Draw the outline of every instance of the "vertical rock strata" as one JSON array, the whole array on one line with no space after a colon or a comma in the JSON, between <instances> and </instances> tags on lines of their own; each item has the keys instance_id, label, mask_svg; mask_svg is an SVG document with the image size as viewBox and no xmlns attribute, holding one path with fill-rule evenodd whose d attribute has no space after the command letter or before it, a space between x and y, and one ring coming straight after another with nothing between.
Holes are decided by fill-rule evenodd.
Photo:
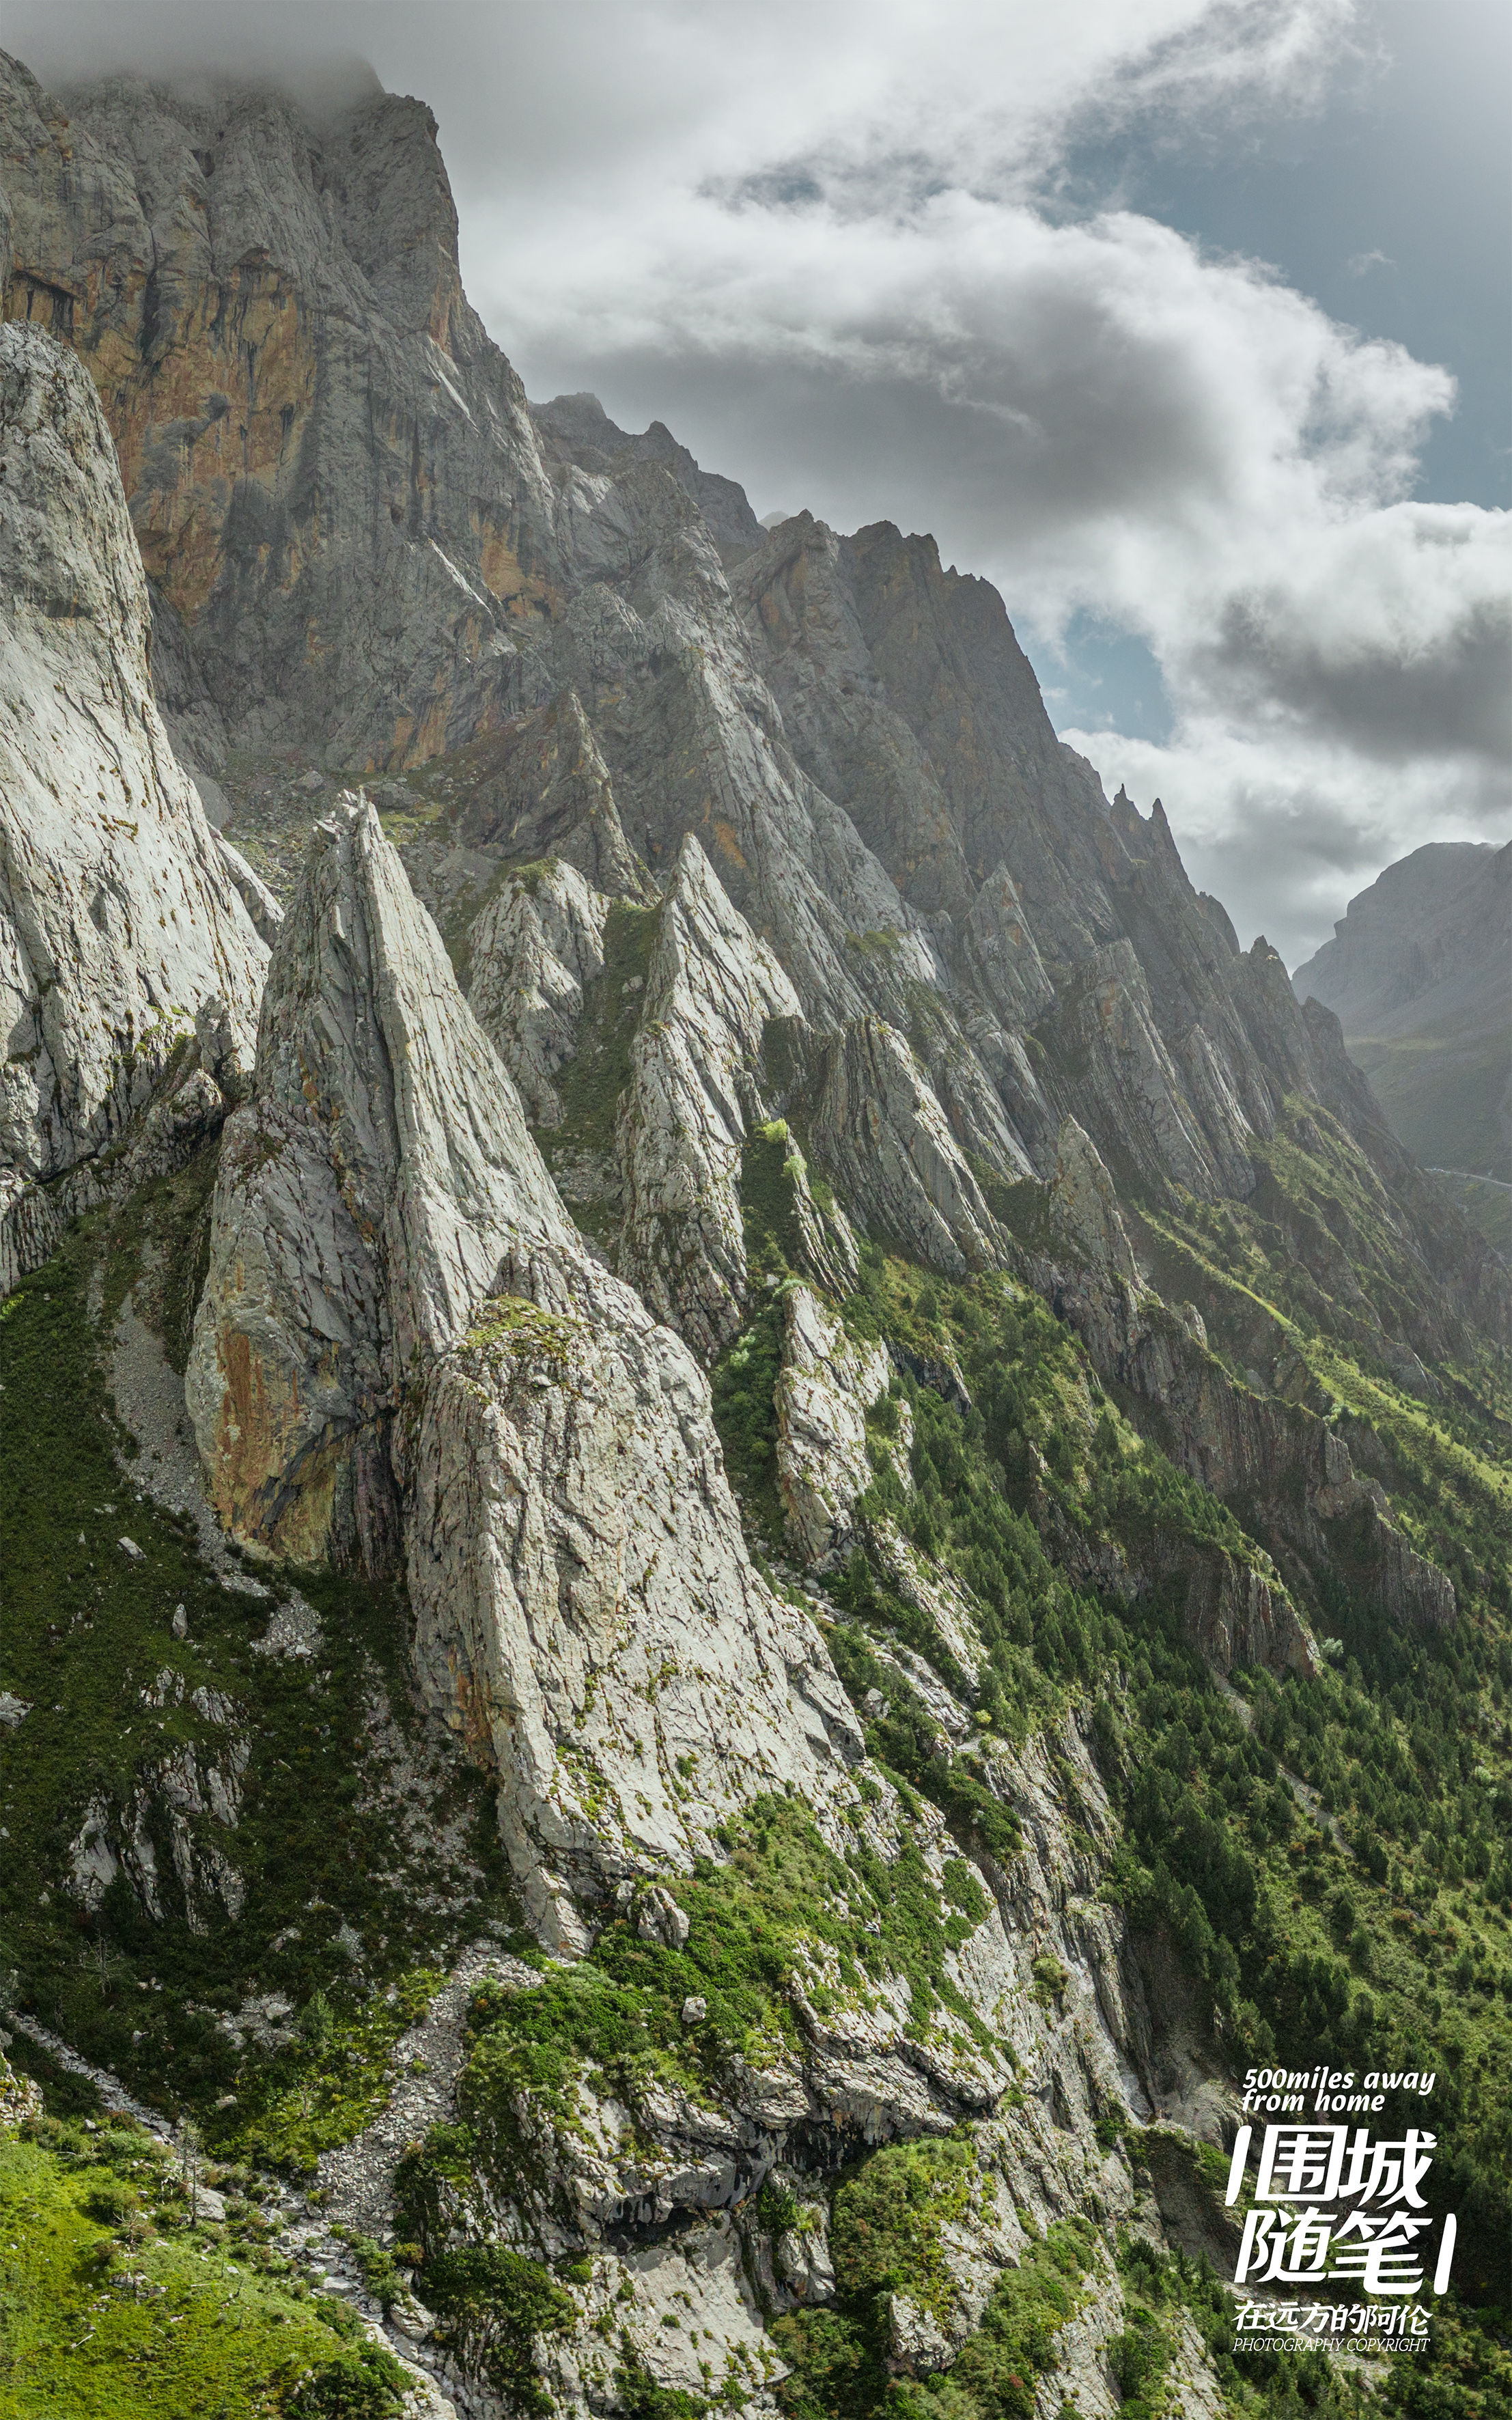
<instances>
[{"instance_id":1,"label":"vertical rock strata","mask_svg":"<svg viewBox=\"0 0 1512 2420\"><path fill-rule=\"evenodd\" d=\"M418 1664L428 1691L499 1776L501 1823L532 1913L554 1940L582 1941L571 1892L594 1900L619 1876L660 1864L685 1868L728 1807L789 1784L822 1801L827 1774L860 1755L860 1733L817 1636L751 1570L709 1415L707 1386L682 1342L582 1250L528 1131L518 1095L472 1013L370 806L355 803L320 827L269 971L252 1097L226 1127L186 1393L220 1517L244 1542L298 1560L355 1557L375 1567L397 1557L401 1488ZM705 869L689 861L685 910L718 919Z\"/></svg>"},{"instance_id":2,"label":"vertical rock strata","mask_svg":"<svg viewBox=\"0 0 1512 2420\"><path fill-rule=\"evenodd\" d=\"M799 997L769 948L757 940L732 907L695 836L684 840L660 915L618 1126L625 1210L619 1265L657 1316L672 1320L707 1359L738 1327L747 1275L737 1176L748 1124L762 1114L757 1075L766 1020L802 1017Z\"/></svg>"},{"instance_id":3,"label":"vertical rock strata","mask_svg":"<svg viewBox=\"0 0 1512 2420\"><path fill-rule=\"evenodd\" d=\"M37 327L0 328L0 1021L7 1042L0 1079L0 1206L16 1224L27 1188L100 1159L194 1039L195 1020L207 1012L220 1037L216 1065L248 1068L267 951L247 912L192 785L176 761L150 690L147 593L120 489L115 448L94 391L75 356Z\"/></svg>"},{"instance_id":4,"label":"vertical rock strata","mask_svg":"<svg viewBox=\"0 0 1512 2420\"><path fill-rule=\"evenodd\" d=\"M269 970L252 1098L228 1124L215 1194L210 1268L196 1321L186 1394L219 1514L236 1536L298 1560L355 1554L375 1566L392 1559L396 1545L388 1465L388 1427L408 1377L459 1336L512 1239L572 1233L524 1121L517 1094L461 995L433 923L419 906L371 807L345 806L319 830Z\"/></svg>"},{"instance_id":5,"label":"vertical rock strata","mask_svg":"<svg viewBox=\"0 0 1512 2420\"><path fill-rule=\"evenodd\" d=\"M854 1537L853 1506L871 1482L872 1469L867 1449L865 1413L887 1389L892 1370L885 1346L853 1344L810 1286L795 1284L785 1296L783 1357L776 1391L778 1476L789 1532L805 1563L822 1568L841 1559Z\"/></svg>"},{"instance_id":6,"label":"vertical rock strata","mask_svg":"<svg viewBox=\"0 0 1512 2420\"><path fill-rule=\"evenodd\" d=\"M549 1129L559 1125L563 1111L556 1081L576 1052L586 988L604 972L604 936L610 902L564 859L505 883L479 913L469 933L470 1004L516 1083L532 1125Z\"/></svg>"},{"instance_id":7,"label":"vertical rock strata","mask_svg":"<svg viewBox=\"0 0 1512 2420\"><path fill-rule=\"evenodd\" d=\"M66 114L14 61L0 61L0 117L12 225L4 265L7 318L41 319L77 347L108 404L141 551L216 704L190 738L218 754L229 722L242 735L331 744L345 765L421 760L518 704L518 629L529 628L558 579L551 492L519 381L464 298L457 264L455 215L429 110L367 84L307 112L283 89L230 82L190 94L132 76L70 94Z\"/></svg>"},{"instance_id":8,"label":"vertical rock strata","mask_svg":"<svg viewBox=\"0 0 1512 2420\"><path fill-rule=\"evenodd\" d=\"M811 1623L775 1596L750 1567L709 1413L707 1387L685 1345L622 1283L568 1250L515 1251L468 1334L425 1379L412 1450L414 1492L407 1560L420 1668L431 1692L499 1775L501 1826L532 1921L549 1942L581 1946L586 1937L573 1891L592 1909L617 1882L657 1870L685 1871L725 1815L760 1793L794 1790L818 1807L863 1748L857 1724Z\"/></svg>"}]
</instances>

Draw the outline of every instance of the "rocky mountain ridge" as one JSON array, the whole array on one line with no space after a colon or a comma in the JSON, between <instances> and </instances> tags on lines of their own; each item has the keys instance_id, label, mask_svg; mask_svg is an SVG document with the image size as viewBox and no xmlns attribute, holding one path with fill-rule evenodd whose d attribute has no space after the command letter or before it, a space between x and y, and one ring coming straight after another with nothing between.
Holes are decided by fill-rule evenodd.
<instances>
[{"instance_id":1,"label":"rocky mountain ridge","mask_svg":"<svg viewBox=\"0 0 1512 2420\"><path fill-rule=\"evenodd\" d=\"M1147 2319L1177 2406L1218 2410L1218 2356L1168 2251L1203 2235L1200 2152L1232 2134L1234 2056L1326 1983L1364 2041L1380 2012L1285 1939L1244 1859L1279 1858L1298 1818L1268 1738L1336 1739L1373 1657L1395 1673L1494 1653L1506 1272L1390 1135L1327 1013L1188 882L1159 803L1146 818L1058 744L996 595L884 523L843 539L803 514L768 532L659 427L628 441L583 396L533 410L461 297L451 202L426 112L379 95L316 126L282 93L112 85L59 107L8 66L3 184L11 232L0 358L0 527L22 593L0 706L13 1031L8 1280L20 1337L52 1305L48 1255L98 1253L82 1296L116 1358L146 1334L165 1432L194 1448L221 1585L277 1600L259 1657L336 1655L313 1606L394 1606L393 1664L363 1676L375 1738L405 1704L486 1778L514 1917L509 1952L473 1962L448 2111L387 2173L430 2362L465 2412L506 2410L528 2372L555 2411L830 2410L826 2345L913 2412L989 2416L990 2344L1011 2339L1041 2408L1109 2412ZM325 1899L272 1926L242 1838L277 1772L274 1680L196 1695L166 1662L138 1703L236 1748L247 1793L216 1811L171 1795L183 1758L132 1770L132 1865L112 1788L64 1779L23 1954L57 1994L52 1902L127 1940L305 1963ZM268 2129L291 2040L243 1997L226 2011L241 2057L217 2123ZM331 1930L363 2024L411 1911ZM285 866L239 807L299 746L304 833ZM148 695L146 563L156 590L153 663L183 745L238 809L215 834ZM868 2268L868 2195L923 2212L890 2268ZM116 2021L103 1951L96 2035L123 2062L147 2033ZM195 1898L194 1824L213 1816L222 1907ZM37 835L76 872L49 892ZM1050 2318L1013 2336L1031 2279ZM96 882L101 916L54 932Z\"/></svg>"}]
</instances>

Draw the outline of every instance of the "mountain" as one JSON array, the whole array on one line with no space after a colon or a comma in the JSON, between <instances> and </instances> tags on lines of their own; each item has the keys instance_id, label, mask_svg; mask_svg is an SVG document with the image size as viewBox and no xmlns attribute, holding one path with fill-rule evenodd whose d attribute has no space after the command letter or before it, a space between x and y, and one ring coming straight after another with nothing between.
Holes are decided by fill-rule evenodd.
<instances>
[{"instance_id":1,"label":"mountain","mask_svg":"<svg viewBox=\"0 0 1512 2420\"><path fill-rule=\"evenodd\" d=\"M174 1131L199 1137L224 1114L226 1098L250 1073L268 949L254 922L263 886L208 826L197 793L176 761L149 685L149 598L121 492L114 448L88 377L39 331L11 324L0 332L0 421L7 433L0 510L0 576L7 599L0 713L0 998L8 1045L0 1103L0 1269L7 1279L50 1253L69 1218L154 1161Z\"/></svg>"},{"instance_id":2,"label":"mountain","mask_svg":"<svg viewBox=\"0 0 1512 2420\"><path fill-rule=\"evenodd\" d=\"M1339 1016L1350 1056L1366 1076L1394 1130L1422 1163L1489 1182L1462 1187L1468 1210L1504 1247L1512 1242L1512 846L1429 843L1389 868L1351 902L1335 936L1292 979L1299 999L1317 998Z\"/></svg>"},{"instance_id":3,"label":"mountain","mask_svg":"<svg viewBox=\"0 0 1512 2420\"><path fill-rule=\"evenodd\" d=\"M1159 801L1145 815L1057 741L998 596L885 522L844 536L803 513L766 529L661 426L627 435L582 395L533 408L466 302L433 120L387 94L114 81L58 101L4 62L0 524L10 607L0 712L0 956L10 989L0 1396L3 1549L0 2198L48 2208L110 2274L183 2409L852 2416L1353 2408L1323 2353L1234 2356L1227 2178L1246 2068L1335 2059L1396 2076L1384 2124L1417 2124L1434 2074L1432 2223L1459 2215L1458 2304L1384 2392L1503 2390L1493 2248L1504 2232L1511 1789L1507 1268L1387 1126L1332 1014L1190 884ZM13 2366L59 2335L68 2277L31 2250ZM236 2332L195 2319L207 2276L249 2303ZM106 2302L92 2363L137 2346Z\"/></svg>"}]
</instances>

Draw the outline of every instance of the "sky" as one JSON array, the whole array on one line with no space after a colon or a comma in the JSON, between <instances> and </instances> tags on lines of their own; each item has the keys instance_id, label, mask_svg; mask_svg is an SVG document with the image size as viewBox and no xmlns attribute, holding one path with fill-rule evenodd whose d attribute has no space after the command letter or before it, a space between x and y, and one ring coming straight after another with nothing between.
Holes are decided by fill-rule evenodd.
<instances>
[{"instance_id":1,"label":"sky","mask_svg":"<svg viewBox=\"0 0 1512 2420\"><path fill-rule=\"evenodd\" d=\"M352 53L434 108L457 202L468 291L535 398L590 388L625 427L663 419L706 466L741 479L759 514L806 507L842 531L884 519L935 535L944 559L999 586L1062 736L1145 808L1162 795L1193 879L1225 900L1245 942L1262 929L1294 966L1383 866L1425 841L1512 835L1512 14L1497 0L247 0L230 27L223 0L7 0L4 40L50 84L121 67L249 67Z\"/></svg>"}]
</instances>

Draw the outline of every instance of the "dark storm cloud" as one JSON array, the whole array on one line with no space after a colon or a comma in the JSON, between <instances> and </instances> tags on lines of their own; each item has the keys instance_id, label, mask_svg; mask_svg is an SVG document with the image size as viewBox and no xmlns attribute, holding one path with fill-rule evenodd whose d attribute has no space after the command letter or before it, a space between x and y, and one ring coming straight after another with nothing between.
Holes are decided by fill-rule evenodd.
<instances>
[{"instance_id":1,"label":"dark storm cloud","mask_svg":"<svg viewBox=\"0 0 1512 2420\"><path fill-rule=\"evenodd\" d=\"M1434 628L1421 645L1407 638L1370 648L1357 645L1342 659L1286 610L1288 599L1241 597L1228 602L1215 645L1196 655L1195 668L1211 692L1241 712L1277 705L1315 730L1387 765L1420 757L1479 755L1501 767L1512 759L1512 606L1508 600L1468 602L1455 617Z\"/></svg>"}]
</instances>

